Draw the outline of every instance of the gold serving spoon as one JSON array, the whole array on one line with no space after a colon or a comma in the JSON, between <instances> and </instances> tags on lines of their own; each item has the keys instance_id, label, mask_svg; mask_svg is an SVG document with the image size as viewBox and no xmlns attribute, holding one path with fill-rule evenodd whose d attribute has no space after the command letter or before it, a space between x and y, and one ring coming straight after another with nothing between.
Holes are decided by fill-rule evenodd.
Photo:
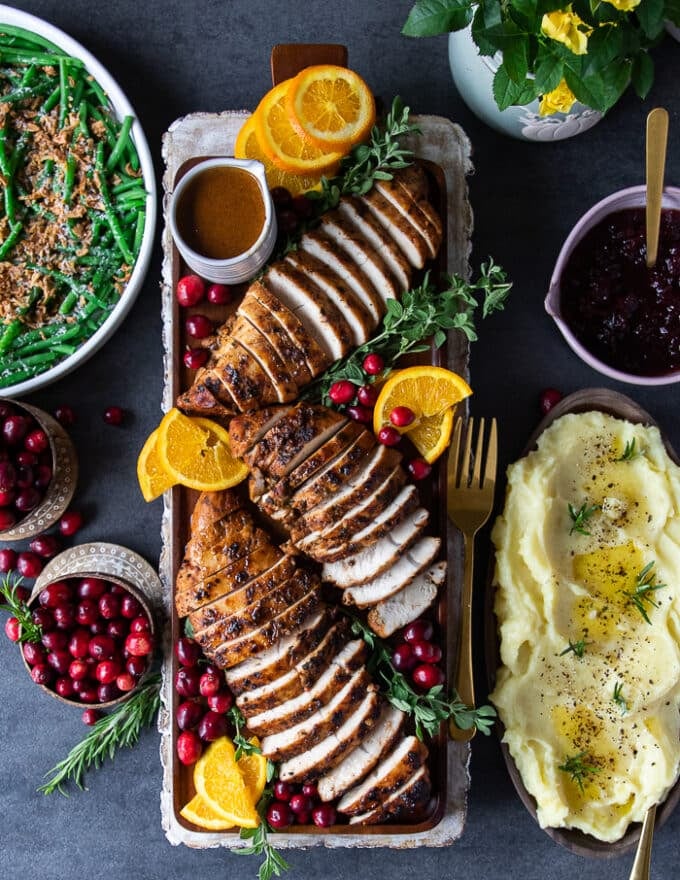
<instances>
[{"instance_id":1,"label":"gold serving spoon","mask_svg":"<svg viewBox=\"0 0 680 880\"><path fill-rule=\"evenodd\" d=\"M650 874L651 854L656 811L656 804L648 809L643 824L635 858L629 880L649 880Z\"/></svg>"},{"instance_id":2,"label":"gold serving spoon","mask_svg":"<svg viewBox=\"0 0 680 880\"><path fill-rule=\"evenodd\" d=\"M647 118L646 141L646 263L648 268L653 268L657 260L664 176L669 119L668 112L663 108L656 108L651 110Z\"/></svg>"}]
</instances>

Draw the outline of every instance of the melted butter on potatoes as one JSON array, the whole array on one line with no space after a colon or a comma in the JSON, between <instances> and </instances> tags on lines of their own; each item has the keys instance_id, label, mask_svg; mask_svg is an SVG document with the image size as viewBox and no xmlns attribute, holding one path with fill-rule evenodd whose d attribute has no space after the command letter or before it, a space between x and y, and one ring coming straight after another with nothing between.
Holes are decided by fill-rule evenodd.
<instances>
[{"instance_id":1,"label":"melted butter on potatoes","mask_svg":"<svg viewBox=\"0 0 680 880\"><path fill-rule=\"evenodd\" d=\"M496 553L496 612L500 633L502 662L492 699L506 728L505 739L528 791L536 798L540 826L577 828L607 842L620 839L630 822L642 821L647 808L663 799L680 773L680 469L669 459L657 430L593 412L563 416L544 432L535 451L509 468L505 508L492 530Z\"/></svg>"}]
</instances>

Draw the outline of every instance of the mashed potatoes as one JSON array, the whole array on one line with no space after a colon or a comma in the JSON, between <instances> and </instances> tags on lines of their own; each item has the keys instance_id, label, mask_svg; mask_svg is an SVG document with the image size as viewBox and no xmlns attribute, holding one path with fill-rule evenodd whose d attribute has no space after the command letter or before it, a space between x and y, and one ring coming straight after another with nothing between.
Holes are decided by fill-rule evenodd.
<instances>
[{"instance_id":1,"label":"mashed potatoes","mask_svg":"<svg viewBox=\"0 0 680 880\"><path fill-rule=\"evenodd\" d=\"M538 449L509 468L505 510L494 526L497 595L495 609L500 629L502 665L492 699L506 728L505 739L526 787L536 800L540 826L577 828L607 842L620 839L629 823L642 820L648 807L664 799L680 770L680 470L668 457L657 430L592 412L561 417L539 438Z\"/></svg>"}]
</instances>

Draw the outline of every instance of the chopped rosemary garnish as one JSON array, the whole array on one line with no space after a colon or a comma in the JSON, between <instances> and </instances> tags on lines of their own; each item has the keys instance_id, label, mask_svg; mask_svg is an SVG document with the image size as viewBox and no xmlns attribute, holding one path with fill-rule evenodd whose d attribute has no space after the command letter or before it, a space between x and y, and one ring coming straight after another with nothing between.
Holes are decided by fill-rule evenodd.
<instances>
[{"instance_id":1,"label":"chopped rosemary garnish","mask_svg":"<svg viewBox=\"0 0 680 880\"><path fill-rule=\"evenodd\" d=\"M596 504L589 507L585 501L577 511L571 503L568 504L568 512L572 521L572 525L569 532L570 536L575 531L588 537L591 533L584 526L590 518L601 506Z\"/></svg>"},{"instance_id":2,"label":"chopped rosemary garnish","mask_svg":"<svg viewBox=\"0 0 680 880\"><path fill-rule=\"evenodd\" d=\"M622 455L613 460L616 462L623 462L630 461L644 454L644 449L636 447L636 440L634 437L632 440L626 442Z\"/></svg>"},{"instance_id":3,"label":"chopped rosemary garnish","mask_svg":"<svg viewBox=\"0 0 680 880\"><path fill-rule=\"evenodd\" d=\"M620 710L622 715L628 711L628 704L622 692L623 686L623 682L617 682L614 687L612 700L616 703Z\"/></svg>"},{"instance_id":4,"label":"chopped rosemary garnish","mask_svg":"<svg viewBox=\"0 0 680 880\"><path fill-rule=\"evenodd\" d=\"M347 612L352 621L352 630L355 635L361 636L371 649L372 653L367 665L370 671L375 672L384 682L383 691L390 704L414 718L416 735L422 740L425 734L435 736L439 731L441 722L452 719L459 729L468 730L475 726L478 731L486 735L490 735L496 713L492 706L484 705L477 708L470 707L463 703L455 692L448 696L441 685L437 685L425 693L418 693L411 686L405 676L394 668L391 661L391 652L388 646L360 620Z\"/></svg>"},{"instance_id":5,"label":"chopped rosemary garnish","mask_svg":"<svg viewBox=\"0 0 680 880\"><path fill-rule=\"evenodd\" d=\"M80 789L84 788L83 779L87 770L100 767L106 757L113 758L117 750L122 747L132 747L138 740L142 729L152 724L160 705L160 674L155 674L140 686L138 691L125 702L121 704L109 714L99 719L80 743L73 748L65 759L60 762L46 774L48 781L37 789L45 794L51 794L56 790L65 795L64 785L69 781L74 782Z\"/></svg>"},{"instance_id":6,"label":"chopped rosemary garnish","mask_svg":"<svg viewBox=\"0 0 680 880\"><path fill-rule=\"evenodd\" d=\"M559 656L563 656L571 652L573 652L576 657L581 658L584 656L588 642L584 639L573 642L569 639L568 643L568 647L561 652Z\"/></svg>"},{"instance_id":7,"label":"chopped rosemary garnish","mask_svg":"<svg viewBox=\"0 0 680 880\"><path fill-rule=\"evenodd\" d=\"M656 562L653 560L641 570L637 576L634 591L623 591L624 595L628 600L639 612L645 621L649 624L651 624L645 605L646 603L655 608L660 607L651 594L661 589L665 589L667 585L663 583L655 584L652 569Z\"/></svg>"},{"instance_id":8,"label":"chopped rosemary garnish","mask_svg":"<svg viewBox=\"0 0 680 880\"><path fill-rule=\"evenodd\" d=\"M5 601L0 606L0 610L6 611L18 620L20 627L20 635L18 640L21 644L27 642L40 643L42 636L42 628L33 622L30 609L25 601L19 597L18 591L23 579L19 576L12 578L11 572L6 574L0 585L0 594Z\"/></svg>"},{"instance_id":9,"label":"chopped rosemary garnish","mask_svg":"<svg viewBox=\"0 0 680 880\"><path fill-rule=\"evenodd\" d=\"M258 880L270 880L274 876L279 876L290 868L289 864L269 841L268 834L273 831L266 819L267 808L273 797L273 790L268 784L257 804L257 810L260 816L260 824L255 828L241 828L240 833L241 840L250 840L250 846L231 850L234 854L243 856L252 855L263 855L264 859L258 870Z\"/></svg>"},{"instance_id":10,"label":"chopped rosemary garnish","mask_svg":"<svg viewBox=\"0 0 680 880\"><path fill-rule=\"evenodd\" d=\"M261 750L259 746L244 737L241 732L242 728L246 726L246 721L239 708L234 705L228 711L227 716L234 726L235 732L233 738L233 743L236 748L235 753L235 760L238 762L243 755L254 754L261 754Z\"/></svg>"},{"instance_id":11,"label":"chopped rosemary garnish","mask_svg":"<svg viewBox=\"0 0 680 880\"><path fill-rule=\"evenodd\" d=\"M587 751L582 751L575 755L567 757L562 765L558 765L558 769L568 774L572 781L576 782L581 792L584 793L584 781L586 781L592 776L600 772L600 768L588 762L589 758Z\"/></svg>"}]
</instances>

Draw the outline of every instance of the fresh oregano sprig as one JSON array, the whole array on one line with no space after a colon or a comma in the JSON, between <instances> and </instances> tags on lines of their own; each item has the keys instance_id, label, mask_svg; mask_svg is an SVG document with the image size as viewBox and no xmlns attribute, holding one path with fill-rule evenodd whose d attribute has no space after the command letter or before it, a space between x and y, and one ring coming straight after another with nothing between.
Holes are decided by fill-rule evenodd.
<instances>
[{"instance_id":1,"label":"fresh oregano sprig","mask_svg":"<svg viewBox=\"0 0 680 880\"><path fill-rule=\"evenodd\" d=\"M257 745L246 738L241 732L246 724L246 720L238 707L234 705L228 711L227 716L232 723L235 731L233 738L233 743L235 747L235 760L238 762L243 755L254 754L261 754L261 748Z\"/></svg>"},{"instance_id":2,"label":"fresh oregano sprig","mask_svg":"<svg viewBox=\"0 0 680 880\"><path fill-rule=\"evenodd\" d=\"M355 635L361 636L368 645L372 652L367 665L369 670L381 678L384 684L383 691L389 702L396 708L413 717L415 724L415 732L419 739L423 740L426 733L430 736L438 734L441 722L453 719L458 729L467 730L476 727L478 731L486 735L490 735L496 712L492 706L484 705L477 708L470 707L463 703L455 692L448 696L441 685L437 685L425 693L416 692L403 674L394 668L391 661L391 652L386 643L381 639L360 620L347 612L352 622L352 630Z\"/></svg>"},{"instance_id":3,"label":"fresh oregano sprig","mask_svg":"<svg viewBox=\"0 0 680 880\"><path fill-rule=\"evenodd\" d=\"M84 789L84 776L89 769L99 767L106 758L113 759L119 748L135 746L142 730L153 722L160 706L160 674L155 674L145 681L131 697L107 715L98 720L82 741L71 750L66 758L45 774L48 779L38 790L48 795L58 790L63 796L67 794L64 787L67 782L72 782L80 789Z\"/></svg>"},{"instance_id":4,"label":"fresh oregano sprig","mask_svg":"<svg viewBox=\"0 0 680 880\"><path fill-rule=\"evenodd\" d=\"M427 272L421 284L405 293L400 300L388 300L386 313L376 335L367 342L334 364L304 390L303 397L329 404L328 391L333 383L344 379L360 385L379 377L367 377L362 368L363 358L369 353L377 353L384 359L388 372L402 356L427 350L429 346L424 340L432 336L435 347L440 347L445 341L450 330L459 329L472 341L477 339L473 314L480 304L476 294L483 294L482 314L484 318L493 312L502 309L511 287L502 268L490 260L480 266L480 277L475 281L468 281L456 275L445 275L443 289L438 289ZM384 378L384 371L379 378Z\"/></svg>"},{"instance_id":5,"label":"fresh oregano sprig","mask_svg":"<svg viewBox=\"0 0 680 880\"><path fill-rule=\"evenodd\" d=\"M244 856L251 855L265 856L258 870L258 880L270 880L274 876L279 876L290 868L289 864L269 841L269 833L274 833L266 818L267 807L273 798L273 788L268 784L265 789L257 805L257 810L260 817L260 824L255 828L240 828L240 839L250 841L250 846L232 849L233 854ZM274 766L268 761L268 769ZM268 772L268 782L270 781Z\"/></svg>"},{"instance_id":6,"label":"fresh oregano sprig","mask_svg":"<svg viewBox=\"0 0 680 880\"><path fill-rule=\"evenodd\" d=\"M21 576L13 577L11 572L6 574L0 585L0 594L5 601L0 605L0 609L7 612L18 620L20 627L20 633L18 641L22 643L28 642L39 643L42 637L42 628L33 622L28 604L18 595L18 589L22 582Z\"/></svg>"}]
</instances>

